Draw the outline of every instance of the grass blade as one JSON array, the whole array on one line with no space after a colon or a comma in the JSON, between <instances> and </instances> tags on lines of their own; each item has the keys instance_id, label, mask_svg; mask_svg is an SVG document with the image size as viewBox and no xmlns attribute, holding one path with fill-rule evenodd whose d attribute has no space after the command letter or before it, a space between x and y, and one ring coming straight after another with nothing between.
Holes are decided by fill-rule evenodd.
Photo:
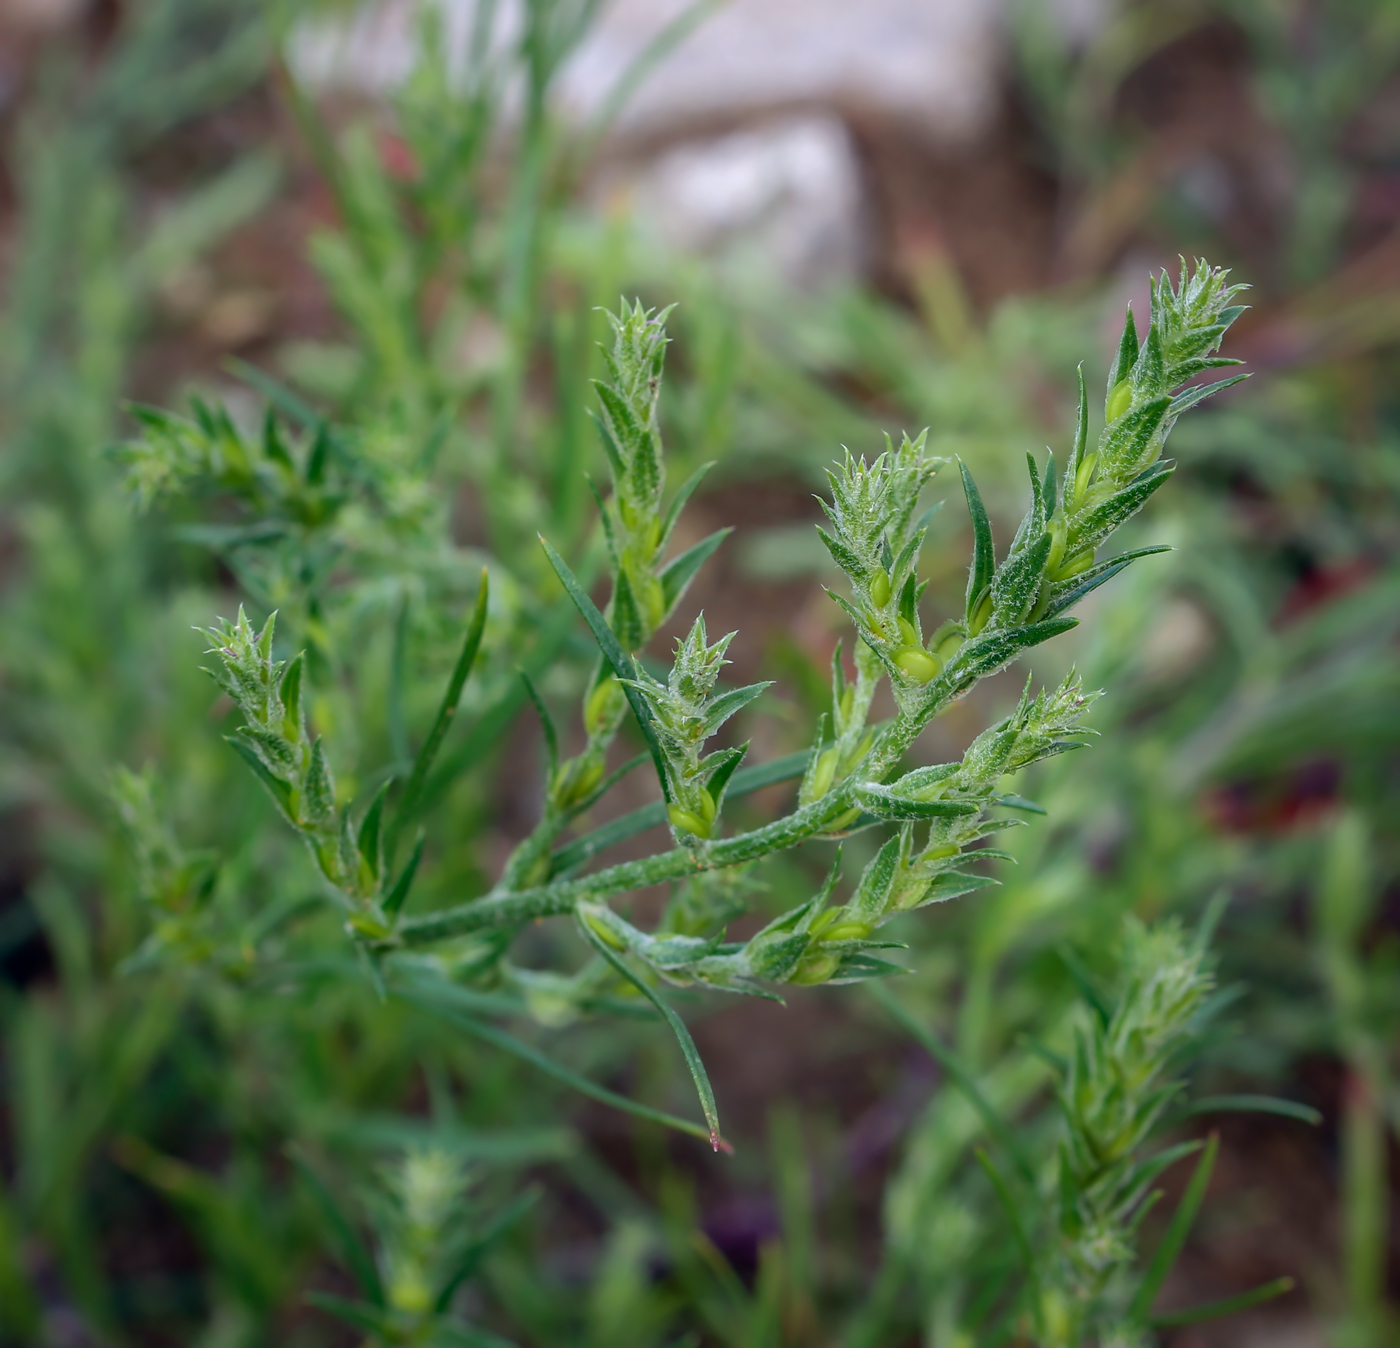
<instances>
[{"instance_id":1,"label":"grass blade","mask_svg":"<svg viewBox=\"0 0 1400 1348\"><path fill-rule=\"evenodd\" d=\"M953 1052L946 1047L911 1015L890 989L877 982L869 984L870 994L892 1018L939 1062L951 1080L965 1096L980 1116L989 1133L1007 1154L1024 1180L1033 1184L1034 1173L1029 1161L1020 1148L999 1113L983 1093L972 1075Z\"/></svg>"},{"instance_id":2,"label":"grass blade","mask_svg":"<svg viewBox=\"0 0 1400 1348\"><path fill-rule=\"evenodd\" d=\"M1039 1324L1041 1310L1041 1299L1039 1293L1039 1283L1032 1247L1018 1206L1006 1182L984 1149L978 1148L974 1154L979 1165L987 1175L1010 1222L1017 1247L1025 1267L1033 1301L1033 1319Z\"/></svg>"},{"instance_id":3,"label":"grass blade","mask_svg":"<svg viewBox=\"0 0 1400 1348\"><path fill-rule=\"evenodd\" d=\"M488 571L483 568L474 611L456 664L433 725L416 758L395 817L394 835L412 815L417 805L430 769L455 715L462 692L480 647L487 614L489 594Z\"/></svg>"},{"instance_id":4,"label":"grass blade","mask_svg":"<svg viewBox=\"0 0 1400 1348\"><path fill-rule=\"evenodd\" d=\"M1196 1307L1155 1317L1150 1322L1152 1328L1166 1328L1184 1326L1222 1317L1247 1309L1285 1294L1293 1289L1295 1282L1293 1278L1284 1276L1240 1294Z\"/></svg>"},{"instance_id":5,"label":"grass blade","mask_svg":"<svg viewBox=\"0 0 1400 1348\"><path fill-rule=\"evenodd\" d=\"M1224 1112L1246 1112L1265 1113L1294 1119L1315 1126L1320 1126L1324 1120L1321 1112L1307 1105L1273 1096L1253 1094L1236 1094L1204 1097L1191 1102L1172 1118L1171 1122L1175 1123L1200 1115Z\"/></svg>"},{"instance_id":6,"label":"grass blade","mask_svg":"<svg viewBox=\"0 0 1400 1348\"><path fill-rule=\"evenodd\" d=\"M376 1307L383 1307L385 1303L383 1288L374 1260L340 1209L329 1189L298 1146L288 1148L288 1154L300 1173L330 1226L334 1242L361 1294Z\"/></svg>"}]
</instances>

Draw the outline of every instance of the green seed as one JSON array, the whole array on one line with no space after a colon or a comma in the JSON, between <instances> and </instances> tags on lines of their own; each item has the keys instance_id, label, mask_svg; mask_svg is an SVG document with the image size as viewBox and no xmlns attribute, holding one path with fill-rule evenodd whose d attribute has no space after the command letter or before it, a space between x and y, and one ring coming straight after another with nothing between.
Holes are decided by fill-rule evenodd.
<instances>
[{"instance_id":1,"label":"green seed","mask_svg":"<svg viewBox=\"0 0 1400 1348\"><path fill-rule=\"evenodd\" d=\"M708 838L710 827L701 817L673 803L668 809L668 818L672 826L679 831L692 834L700 838Z\"/></svg>"},{"instance_id":2,"label":"green seed","mask_svg":"<svg viewBox=\"0 0 1400 1348\"><path fill-rule=\"evenodd\" d=\"M935 652L939 658L946 663L960 648L966 638L961 632L954 631L943 637L938 644Z\"/></svg>"},{"instance_id":3,"label":"green seed","mask_svg":"<svg viewBox=\"0 0 1400 1348\"><path fill-rule=\"evenodd\" d=\"M594 934L605 944L614 950L623 951L627 949L627 942L594 913L582 913L583 920Z\"/></svg>"},{"instance_id":4,"label":"green seed","mask_svg":"<svg viewBox=\"0 0 1400 1348\"><path fill-rule=\"evenodd\" d=\"M878 608L882 609L889 603L892 591L890 576L881 568L876 574L869 587L870 601Z\"/></svg>"},{"instance_id":5,"label":"green seed","mask_svg":"<svg viewBox=\"0 0 1400 1348\"><path fill-rule=\"evenodd\" d=\"M907 646L897 650L893 658L894 664L910 678L919 683L928 683L940 673L943 664L938 657L917 646Z\"/></svg>"},{"instance_id":6,"label":"green seed","mask_svg":"<svg viewBox=\"0 0 1400 1348\"><path fill-rule=\"evenodd\" d=\"M809 786L809 795L811 799L817 799L826 794L833 782L838 761L838 750L833 746L822 753L815 764Z\"/></svg>"},{"instance_id":7,"label":"green seed","mask_svg":"<svg viewBox=\"0 0 1400 1348\"><path fill-rule=\"evenodd\" d=\"M992 600L989 588L978 601L968 625L971 635L976 636L982 631L992 614Z\"/></svg>"},{"instance_id":8,"label":"green seed","mask_svg":"<svg viewBox=\"0 0 1400 1348\"><path fill-rule=\"evenodd\" d=\"M791 977L790 982L800 986L811 986L825 982L834 974L839 964L839 957L829 954L809 955L803 958L795 974Z\"/></svg>"},{"instance_id":9,"label":"green seed","mask_svg":"<svg viewBox=\"0 0 1400 1348\"><path fill-rule=\"evenodd\" d=\"M1051 580L1060 581L1068 579L1087 571L1094 563L1094 550L1088 550L1066 560L1052 576Z\"/></svg>"},{"instance_id":10,"label":"green seed","mask_svg":"<svg viewBox=\"0 0 1400 1348\"><path fill-rule=\"evenodd\" d=\"M835 924L822 935L823 942L834 942L863 939L870 934L871 928L867 923L856 921L848 921Z\"/></svg>"},{"instance_id":11,"label":"green seed","mask_svg":"<svg viewBox=\"0 0 1400 1348\"><path fill-rule=\"evenodd\" d=\"M1106 421L1112 422L1129 410L1132 402L1132 392L1130 380L1124 379L1118 383L1108 395L1105 411Z\"/></svg>"},{"instance_id":12,"label":"green seed","mask_svg":"<svg viewBox=\"0 0 1400 1348\"><path fill-rule=\"evenodd\" d=\"M583 718L586 731L593 738L608 728L612 718L623 698L622 690L615 677L610 674L598 683L590 694L585 705Z\"/></svg>"}]
</instances>

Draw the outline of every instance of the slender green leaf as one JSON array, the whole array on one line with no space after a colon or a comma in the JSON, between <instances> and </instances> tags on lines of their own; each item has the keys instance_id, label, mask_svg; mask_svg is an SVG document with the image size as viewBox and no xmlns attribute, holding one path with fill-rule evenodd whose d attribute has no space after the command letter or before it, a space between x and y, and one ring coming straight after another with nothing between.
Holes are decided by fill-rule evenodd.
<instances>
[{"instance_id":1,"label":"slender green leaf","mask_svg":"<svg viewBox=\"0 0 1400 1348\"><path fill-rule=\"evenodd\" d=\"M683 596L691 581L700 568L733 531L732 527L726 527L716 531L675 558L664 567L659 576L663 592L665 610L668 616Z\"/></svg>"},{"instance_id":2,"label":"slender green leaf","mask_svg":"<svg viewBox=\"0 0 1400 1348\"><path fill-rule=\"evenodd\" d=\"M385 1311L330 1294L313 1290L304 1295L305 1302L381 1339L391 1333L393 1328L391 1319Z\"/></svg>"},{"instance_id":3,"label":"slender green leaf","mask_svg":"<svg viewBox=\"0 0 1400 1348\"><path fill-rule=\"evenodd\" d=\"M467 1014L410 982L394 984L395 994L462 1028L476 1037L530 1064L538 1070L585 1095L623 1111L701 1139L710 1140L710 1132L705 1126L645 1105L618 1094L579 1075L539 1050L507 1032Z\"/></svg>"},{"instance_id":4,"label":"slender green leaf","mask_svg":"<svg viewBox=\"0 0 1400 1348\"><path fill-rule=\"evenodd\" d=\"M958 1057L908 1011L891 990L875 982L869 991L879 1005L936 1060L979 1115L988 1131L1013 1163L1021 1177L1029 1184L1034 1184L1034 1172L1029 1159L1020 1147L1007 1124L982 1091L975 1078Z\"/></svg>"},{"instance_id":5,"label":"slender green leaf","mask_svg":"<svg viewBox=\"0 0 1400 1348\"><path fill-rule=\"evenodd\" d=\"M586 922L580 920L577 925L580 931L609 964L649 1000L666 1020L677 1040L693 1080L709 1129L709 1140L714 1151L732 1151L732 1147L722 1138L714 1094L705 1067L688 1029L679 1015L648 983L637 975Z\"/></svg>"},{"instance_id":6,"label":"slender green leaf","mask_svg":"<svg viewBox=\"0 0 1400 1348\"><path fill-rule=\"evenodd\" d=\"M524 684L528 697L533 704L538 715L545 740L549 772L552 779L558 765L559 757L558 736L553 720L533 681L525 670L521 669L519 675Z\"/></svg>"},{"instance_id":7,"label":"slender green leaf","mask_svg":"<svg viewBox=\"0 0 1400 1348\"><path fill-rule=\"evenodd\" d=\"M487 617L489 594L489 578L487 570L483 568L475 605L462 647L434 722L418 753L396 813L394 831L395 835L413 815L418 806L426 779L455 715L465 685L479 650Z\"/></svg>"},{"instance_id":8,"label":"slender green leaf","mask_svg":"<svg viewBox=\"0 0 1400 1348\"><path fill-rule=\"evenodd\" d=\"M1152 1328L1168 1328L1184 1326L1231 1315L1276 1298L1291 1291L1296 1286L1293 1278L1284 1276L1246 1292L1199 1306L1153 1317L1150 1323Z\"/></svg>"},{"instance_id":9,"label":"slender green leaf","mask_svg":"<svg viewBox=\"0 0 1400 1348\"><path fill-rule=\"evenodd\" d=\"M989 517L973 478L966 466L960 459L959 464L967 503L974 533L974 553L969 575L966 599L966 619L971 622L974 608L983 592L991 583L995 567L994 545Z\"/></svg>"},{"instance_id":10,"label":"slender green leaf","mask_svg":"<svg viewBox=\"0 0 1400 1348\"><path fill-rule=\"evenodd\" d=\"M412 885L423 854L425 834L420 830L410 857L383 902L383 908L386 915L393 917L402 909Z\"/></svg>"},{"instance_id":11,"label":"slender green leaf","mask_svg":"<svg viewBox=\"0 0 1400 1348\"><path fill-rule=\"evenodd\" d=\"M631 683L638 675L631 656L625 652L601 613L582 588L568 565L547 540L541 536L540 541L552 566L568 594L589 627L604 657L621 684L652 757L663 794L668 802L671 798L665 760L658 741L650 710L644 697Z\"/></svg>"},{"instance_id":12,"label":"slender green leaf","mask_svg":"<svg viewBox=\"0 0 1400 1348\"><path fill-rule=\"evenodd\" d=\"M1038 1273L1033 1251L1020 1209L1004 1178L983 1148L977 1148L974 1154L979 1165L988 1177L1009 1220L1017 1248L1022 1260L1030 1287L1033 1309L1033 1316L1038 1326L1042 1312ZM878 989L880 985L872 983L872 989Z\"/></svg>"},{"instance_id":13,"label":"slender green leaf","mask_svg":"<svg viewBox=\"0 0 1400 1348\"><path fill-rule=\"evenodd\" d=\"M1177 1259L1203 1202L1219 1149L1219 1135L1212 1134L1136 1292L1128 1312L1129 1320L1135 1325L1146 1325L1149 1321L1151 1306Z\"/></svg>"},{"instance_id":14,"label":"slender green leaf","mask_svg":"<svg viewBox=\"0 0 1400 1348\"><path fill-rule=\"evenodd\" d=\"M1172 1123L1205 1114L1229 1112L1246 1112L1265 1113L1297 1120L1313 1126L1321 1126L1323 1119L1321 1112L1304 1104L1272 1096L1253 1094L1236 1094L1203 1097L1191 1102L1173 1117Z\"/></svg>"},{"instance_id":15,"label":"slender green leaf","mask_svg":"<svg viewBox=\"0 0 1400 1348\"><path fill-rule=\"evenodd\" d=\"M476 1239L456 1257L452 1271L445 1280L436 1302L438 1314L448 1311L456 1291L476 1270L481 1260L494 1244L540 1200L543 1191L537 1186L530 1186L496 1215Z\"/></svg>"},{"instance_id":16,"label":"slender green leaf","mask_svg":"<svg viewBox=\"0 0 1400 1348\"><path fill-rule=\"evenodd\" d=\"M363 1296L376 1306L382 1307L385 1303L383 1287L373 1258L339 1207L329 1189L299 1147L294 1145L288 1148L288 1153L329 1225L332 1240Z\"/></svg>"}]
</instances>

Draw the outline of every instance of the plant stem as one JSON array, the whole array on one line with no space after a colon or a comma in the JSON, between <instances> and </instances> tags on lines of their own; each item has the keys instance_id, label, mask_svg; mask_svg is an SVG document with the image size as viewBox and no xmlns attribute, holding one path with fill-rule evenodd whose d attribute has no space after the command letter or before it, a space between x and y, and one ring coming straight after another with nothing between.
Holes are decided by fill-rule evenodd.
<instances>
[{"instance_id":1,"label":"plant stem","mask_svg":"<svg viewBox=\"0 0 1400 1348\"><path fill-rule=\"evenodd\" d=\"M470 902L402 922L396 933L405 946L421 946L476 931L521 926L537 918L565 915L581 900L594 900L710 870L721 869L793 847L822 832L851 807L855 784L884 781L921 730L955 695L951 679L946 688L939 688L916 713L900 713L886 726L853 776L813 803L758 829L695 847L678 847L640 860L618 864L585 876L512 892L499 889Z\"/></svg>"}]
</instances>

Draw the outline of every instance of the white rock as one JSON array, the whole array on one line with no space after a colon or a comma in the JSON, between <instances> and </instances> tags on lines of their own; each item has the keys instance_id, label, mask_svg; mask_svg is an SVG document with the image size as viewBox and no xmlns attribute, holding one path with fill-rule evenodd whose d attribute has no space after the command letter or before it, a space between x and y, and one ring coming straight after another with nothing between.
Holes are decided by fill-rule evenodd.
<instances>
[{"instance_id":1,"label":"white rock","mask_svg":"<svg viewBox=\"0 0 1400 1348\"><path fill-rule=\"evenodd\" d=\"M789 284L805 288L855 276L863 265L867 245L865 212L859 166L844 121L830 114L780 119L722 137L681 142L611 188L629 196L639 225L663 246L706 255L742 270L752 264L775 268Z\"/></svg>"},{"instance_id":2,"label":"white rock","mask_svg":"<svg viewBox=\"0 0 1400 1348\"><path fill-rule=\"evenodd\" d=\"M802 107L858 107L917 121L942 138L962 141L975 134L992 110L999 45L1000 0L729 0L708 17L650 73L628 104L618 125L622 133L674 134L688 125ZM401 82L412 64L414 20L422 0L368 0L353 17L305 23L293 38L289 55L297 72L314 85L383 93ZM563 102L584 114L598 109L638 56L688 6L689 0L614 0L570 61L559 86ZM438 0L456 41L469 31L477 0ZM517 23L518 0L501 6L505 29Z\"/></svg>"}]
</instances>

